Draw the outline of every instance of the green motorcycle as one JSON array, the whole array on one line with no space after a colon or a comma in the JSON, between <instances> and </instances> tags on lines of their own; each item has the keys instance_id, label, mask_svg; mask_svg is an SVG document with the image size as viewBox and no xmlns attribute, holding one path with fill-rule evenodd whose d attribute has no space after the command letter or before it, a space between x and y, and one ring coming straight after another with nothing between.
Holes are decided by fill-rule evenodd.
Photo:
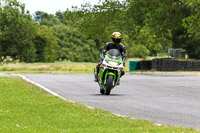
<instances>
[{"instance_id":1,"label":"green motorcycle","mask_svg":"<svg viewBox=\"0 0 200 133\"><path fill-rule=\"evenodd\" d=\"M119 50L115 49L110 49L112 50L107 51L104 59L100 67L98 75L98 83L100 87L100 93L103 94L110 95L111 90L116 86L120 83L119 82L122 72L124 72L123 67L123 63L121 54Z\"/></svg>"}]
</instances>

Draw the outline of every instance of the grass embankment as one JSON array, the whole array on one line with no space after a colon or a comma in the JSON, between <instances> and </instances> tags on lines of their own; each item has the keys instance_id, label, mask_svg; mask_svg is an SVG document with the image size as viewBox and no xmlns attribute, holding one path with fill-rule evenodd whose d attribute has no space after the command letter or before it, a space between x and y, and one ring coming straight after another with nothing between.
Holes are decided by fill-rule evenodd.
<instances>
[{"instance_id":1,"label":"grass embankment","mask_svg":"<svg viewBox=\"0 0 200 133\"><path fill-rule=\"evenodd\" d=\"M60 133L65 132L83 132L87 133L106 132L117 132L128 133L132 132L137 133L158 133L175 132L179 133L186 132L190 133L199 132L193 129L177 127L165 126L158 126L151 122L144 120L135 120L128 118L118 117L106 111L98 109L93 110L88 108L83 105L76 103L71 103L54 96L50 95L36 87L18 78L4 77L0 77L0 132L3 133L15 133L13 132L22 133L33 132L37 133L44 132Z\"/></svg>"},{"instance_id":2,"label":"grass embankment","mask_svg":"<svg viewBox=\"0 0 200 133\"><path fill-rule=\"evenodd\" d=\"M62 74L62 73L66 74L81 73L93 74L94 72L94 68L96 67L97 63L76 62L71 62L65 61L64 62L46 63L16 63L0 64L0 73L41 73L39 74L43 73ZM125 68L123 69L127 72L126 73L146 74L187 74L199 74L200 76L200 72L198 71L175 71L171 72L167 71L166 72L162 71L150 71L152 70L146 71L137 70L135 71L129 72L129 61L138 61L142 59L136 58L132 59L127 59Z\"/></svg>"},{"instance_id":3,"label":"grass embankment","mask_svg":"<svg viewBox=\"0 0 200 133\"><path fill-rule=\"evenodd\" d=\"M94 73L94 68L96 67L97 63L93 63L79 62L69 62L65 61L67 62L63 62L47 63L14 63L4 64L0 64L0 73L71 73L86 73L90 74ZM125 68L126 71L128 71L128 63L127 66Z\"/></svg>"},{"instance_id":4,"label":"grass embankment","mask_svg":"<svg viewBox=\"0 0 200 133\"><path fill-rule=\"evenodd\" d=\"M94 67L98 64L96 63L85 63L67 62L56 62L54 63L17 63L1 64L0 67L0 72L3 73L93 73L94 69Z\"/></svg>"}]
</instances>

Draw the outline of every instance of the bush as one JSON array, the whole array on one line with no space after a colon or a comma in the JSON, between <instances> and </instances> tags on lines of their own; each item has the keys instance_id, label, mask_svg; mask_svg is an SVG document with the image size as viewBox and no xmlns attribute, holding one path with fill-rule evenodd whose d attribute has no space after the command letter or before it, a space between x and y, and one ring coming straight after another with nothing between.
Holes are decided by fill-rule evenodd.
<instances>
[{"instance_id":1,"label":"bush","mask_svg":"<svg viewBox=\"0 0 200 133\"><path fill-rule=\"evenodd\" d=\"M2 59L1 64L15 63L18 63L20 61L18 60L14 60L12 57L8 56L4 57L4 56L0 59Z\"/></svg>"}]
</instances>

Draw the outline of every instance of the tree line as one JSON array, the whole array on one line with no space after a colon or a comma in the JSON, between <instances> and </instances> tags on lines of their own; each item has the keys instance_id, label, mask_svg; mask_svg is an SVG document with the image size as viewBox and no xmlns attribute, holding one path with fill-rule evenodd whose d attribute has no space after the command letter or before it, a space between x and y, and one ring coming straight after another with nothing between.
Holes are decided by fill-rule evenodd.
<instances>
[{"instance_id":1,"label":"tree line","mask_svg":"<svg viewBox=\"0 0 200 133\"><path fill-rule=\"evenodd\" d=\"M126 46L127 52L127 57L138 57L155 56L161 53L167 53L168 48L184 48L188 53L190 58L199 59L200 57L200 31L200 2L196 0L147 0L110 0L100 1L99 5L90 6L90 3L83 3L81 8L74 7L65 11L58 11L54 14L50 14L37 10L33 16L25 9L25 5L16 0L0 0L0 57L10 56L15 59L24 62L52 62L58 60L67 60L81 62L98 62L99 54L106 42L111 40L110 35L115 31L121 32L123 36L122 43Z\"/></svg>"}]
</instances>

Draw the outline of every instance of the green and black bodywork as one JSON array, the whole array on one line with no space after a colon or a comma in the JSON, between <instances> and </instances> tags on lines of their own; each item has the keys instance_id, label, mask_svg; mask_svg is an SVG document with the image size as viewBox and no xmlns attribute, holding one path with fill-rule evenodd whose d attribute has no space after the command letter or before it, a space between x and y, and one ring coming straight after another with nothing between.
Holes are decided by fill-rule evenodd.
<instances>
[{"instance_id":1,"label":"green and black bodywork","mask_svg":"<svg viewBox=\"0 0 200 133\"><path fill-rule=\"evenodd\" d=\"M100 90L101 94L104 94L109 95L111 90L116 86L118 85L119 81L120 78L123 70L123 63L121 54L119 50L115 49L110 49L112 50L107 51L104 59L102 64L101 64L98 75L98 82L100 86Z\"/></svg>"}]
</instances>

